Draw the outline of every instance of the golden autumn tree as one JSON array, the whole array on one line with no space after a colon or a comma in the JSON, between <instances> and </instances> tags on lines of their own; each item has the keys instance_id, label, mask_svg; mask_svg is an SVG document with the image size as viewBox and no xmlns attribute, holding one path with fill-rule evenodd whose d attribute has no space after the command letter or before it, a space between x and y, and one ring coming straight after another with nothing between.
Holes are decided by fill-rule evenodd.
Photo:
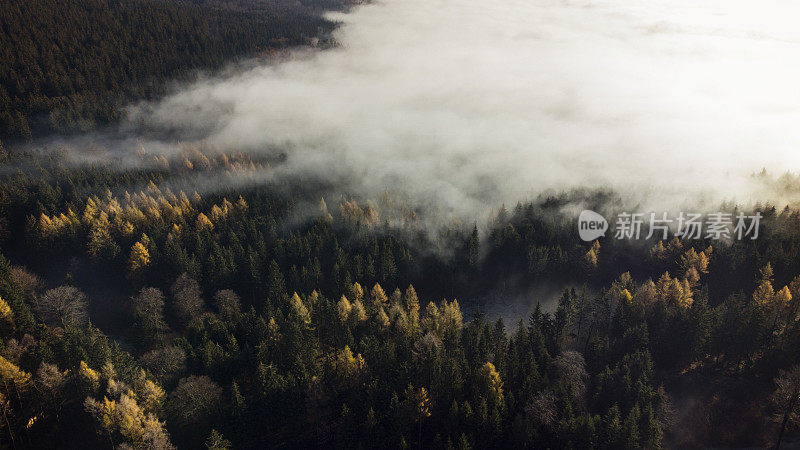
<instances>
[{"instance_id":1,"label":"golden autumn tree","mask_svg":"<svg viewBox=\"0 0 800 450\"><path fill-rule=\"evenodd\" d=\"M281 335L279 327L273 316L268 320L267 329L267 335L268 341L274 345L277 345L281 339Z\"/></svg>"},{"instance_id":2,"label":"golden autumn tree","mask_svg":"<svg viewBox=\"0 0 800 450\"><path fill-rule=\"evenodd\" d=\"M339 318L342 322L346 322L349 317L351 309L352 309L352 305L346 297L346 296L342 295L341 298L337 304L337 311Z\"/></svg>"},{"instance_id":3,"label":"golden autumn tree","mask_svg":"<svg viewBox=\"0 0 800 450\"><path fill-rule=\"evenodd\" d=\"M656 286L654 282L650 279L640 285L635 294L633 298L633 301L646 307L652 306L657 300L658 295Z\"/></svg>"},{"instance_id":4,"label":"golden autumn tree","mask_svg":"<svg viewBox=\"0 0 800 450\"><path fill-rule=\"evenodd\" d=\"M292 312L300 321L303 325L310 325L311 321L311 317L309 311L296 292L295 292L291 298L290 301Z\"/></svg>"},{"instance_id":5,"label":"golden autumn tree","mask_svg":"<svg viewBox=\"0 0 800 450\"><path fill-rule=\"evenodd\" d=\"M442 336L438 329L439 323L439 309L434 302L429 302L426 308L423 316L421 320L421 324L422 328L426 331L435 333L438 336Z\"/></svg>"},{"instance_id":6,"label":"golden autumn tree","mask_svg":"<svg viewBox=\"0 0 800 450\"><path fill-rule=\"evenodd\" d=\"M89 367L85 361L81 361L79 367L78 373L81 380L84 383L92 390L96 390L98 388L100 380L100 374L95 370Z\"/></svg>"},{"instance_id":7,"label":"golden autumn tree","mask_svg":"<svg viewBox=\"0 0 800 450\"><path fill-rule=\"evenodd\" d=\"M41 212L37 224L40 235L43 239L48 239L54 236L55 232L55 228L50 217Z\"/></svg>"},{"instance_id":8,"label":"golden autumn tree","mask_svg":"<svg viewBox=\"0 0 800 450\"><path fill-rule=\"evenodd\" d=\"M773 270L771 264L767 263L760 271L761 276L757 286L753 294L753 299L756 304L760 306L764 306L770 304L774 297L775 293L773 285Z\"/></svg>"},{"instance_id":9,"label":"golden autumn tree","mask_svg":"<svg viewBox=\"0 0 800 450\"><path fill-rule=\"evenodd\" d=\"M486 362L480 369L478 373L482 387L489 400L495 405L498 406L502 404L504 398L503 395L503 383L499 373L494 365L490 362Z\"/></svg>"},{"instance_id":10,"label":"golden autumn tree","mask_svg":"<svg viewBox=\"0 0 800 450\"><path fill-rule=\"evenodd\" d=\"M443 300L440 305L439 309L439 313L436 318L437 322L436 328L440 334L441 338L447 342L456 342L461 333L463 325L463 315L456 299L450 302Z\"/></svg>"},{"instance_id":11,"label":"golden autumn tree","mask_svg":"<svg viewBox=\"0 0 800 450\"><path fill-rule=\"evenodd\" d=\"M248 204L241 195L238 198L236 205L239 210L242 211L246 211L248 208Z\"/></svg>"},{"instance_id":12,"label":"golden autumn tree","mask_svg":"<svg viewBox=\"0 0 800 450\"><path fill-rule=\"evenodd\" d=\"M378 307L384 307L389 305L389 300L385 292L381 286L376 282L370 293L370 297L373 306Z\"/></svg>"},{"instance_id":13,"label":"golden autumn tree","mask_svg":"<svg viewBox=\"0 0 800 450\"><path fill-rule=\"evenodd\" d=\"M424 387L421 387L417 390L415 390L415 400L416 410L417 416L420 420L431 416L431 403L427 391Z\"/></svg>"},{"instance_id":14,"label":"golden autumn tree","mask_svg":"<svg viewBox=\"0 0 800 450\"><path fill-rule=\"evenodd\" d=\"M402 305L403 301L403 295L399 288L396 288L393 292L390 298L390 302L392 307L396 305Z\"/></svg>"},{"instance_id":15,"label":"golden autumn tree","mask_svg":"<svg viewBox=\"0 0 800 450\"><path fill-rule=\"evenodd\" d=\"M379 307L375 316L375 320L378 325L382 328L386 328L390 325L390 321L388 316L385 311L386 310L382 307Z\"/></svg>"},{"instance_id":16,"label":"golden autumn tree","mask_svg":"<svg viewBox=\"0 0 800 450\"><path fill-rule=\"evenodd\" d=\"M774 299L777 305L784 306L789 305L793 297L788 286L785 286L775 294Z\"/></svg>"},{"instance_id":17,"label":"golden autumn tree","mask_svg":"<svg viewBox=\"0 0 800 450\"><path fill-rule=\"evenodd\" d=\"M96 216L92 215L87 216L86 212L84 217L90 228L89 237L87 245L87 253L94 259L112 259L117 255L120 249L112 237L110 231L111 226L108 219L108 215L104 211L100 211ZM87 204L87 211L91 208Z\"/></svg>"},{"instance_id":18,"label":"golden autumn tree","mask_svg":"<svg viewBox=\"0 0 800 450\"><path fill-rule=\"evenodd\" d=\"M404 299L405 307L411 322L414 326L418 325L419 319L420 304L417 293L413 286L414 285L409 285L404 294Z\"/></svg>"},{"instance_id":19,"label":"golden autumn tree","mask_svg":"<svg viewBox=\"0 0 800 450\"><path fill-rule=\"evenodd\" d=\"M679 261L679 265L683 271L683 277L688 280L691 285L696 285L699 281L702 274L707 274L709 261L706 251L696 252L695 248L689 248L681 257ZM707 250L710 252L711 247Z\"/></svg>"},{"instance_id":20,"label":"golden autumn tree","mask_svg":"<svg viewBox=\"0 0 800 450\"><path fill-rule=\"evenodd\" d=\"M413 385L409 384L405 391L405 408L415 423L416 421L418 425L418 443L421 449L422 443L422 424L423 420L431 416L431 401L427 391L424 387L416 388Z\"/></svg>"},{"instance_id":21,"label":"golden autumn tree","mask_svg":"<svg viewBox=\"0 0 800 450\"><path fill-rule=\"evenodd\" d=\"M13 312L8 304L5 300L0 297L0 321L7 327L14 330L15 325L13 316Z\"/></svg>"},{"instance_id":22,"label":"golden autumn tree","mask_svg":"<svg viewBox=\"0 0 800 450\"><path fill-rule=\"evenodd\" d=\"M101 380L107 385L101 400L96 400L92 394L85 399L84 408L94 419L99 433L106 435L113 442L124 442L128 447L169 449L173 448L163 422L158 421L156 413L161 407L165 397L165 392L161 387L146 378L146 374L143 370L136 374L132 386L116 380L117 372L111 362L106 362L100 372L94 371L82 362L80 369L80 377L89 382L95 393Z\"/></svg>"},{"instance_id":23,"label":"golden autumn tree","mask_svg":"<svg viewBox=\"0 0 800 450\"><path fill-rule=\"evenodd\" d=\"M0 380L2 383L2 392L0 392L0 407L3 413L10 437L13 439L12 428L9 422L8 415L11 408L9 398L14 397L18 399L21 404L21 394L29 385L31 381L31 375L23 371L16 365L2 356L0 356Z\"/></svg>"},{"instance_id":24,"label":"golden autumn tree","mask_svg":"<svg viewBox=\"0 0 800 450\"><path fill-rule=\"evenodd\" d=\"M181 228L178 224L173 224L167 236L167 240L171 240L180 238L181 234Z\"/></svg>"},{"instance_id":25,"label":"golden autumn tree","mask_svg":"<svg viewBox=\"0 0 800 450\"><path fill-rule=\"evenodd\" d=\"M323 196L320 200L319 207L320 213L325 220L332 220L332 216L328 211L327 205Z\"/></svg>"},{"instance_id":26,"label":"golden autumn tree","mask_svg":"<svg viewBox=\"0 0 800 450\"><path fill-rule=\"evenodd\" d=\"M363 299L364 291L361 285L357 282L352 284L349 288L348 297L351 301L362 301Z\"/></svg>"},{"instance_id":27,"label":"golden autumn tree","mask_svg":"<svg viewBox=\"0 0 800 450\"><path fill-rule=\"evenodd\" d=\"M210 212L211 218L213 221L218 221L222 219L225 215L225 213L221 207L217 205L214 205L211 210Z\"/></svg>"},{"instance_id":28,"label":"golden autumn tree","mask_svg":"<svg viewBox=\"0 0 800 450\"><path fill-rule=\"evenodd\" d=\"M610 299L615 302L620 303L618 302L630 303L633 297L631 293L634 289L635 284L629 272L622 273L619 278L613 282L606 295Z\"/></svg>"},{"instance_id":29,"label":"golden autumn tree","mask_svg":"<svg viewBox=\"0 0 800 450\"><path fill-rule=\"evenodd\" d=\"M131 275L139 274L142 270L150 264L150 253L142 242L136 242L131 249L128 261L128 268Z\"/></svg>"},{"instance_id":30,"label":"golden autumn tree","mask_svg":"<svg viewBox=\"0 0 800 450\"><path fill-rule=\"evenodd\" d=\"M352 308L350 318L351 316L351 320L357 323L364 322L367 318L366 310L361 301L357 300L352 303Z\"/></svg>"},{"instance_id":31,"label":"golden autumn tree","mask_svg":"<svg viewBox=\"0 0 800 450\"><path fill-rule=\"evenodd\" d=\"M658 261L662 261L666 259L667 253L666 249L663 243L663 240L658 240L656 244L651 248L650 253L650 257Z\"/></svg>"},{"instance_id":32,"label":"golden autumn tree","mask_svg":"<svg viewBox=\"0 0 800 450\"><path fill-rule=\"evenodd\" d=\"M89 396L83 405L97 423L99 431L113 439L114 437L125 442L129 447L138 448L158 448L169 449L174 448L171 444L163 422L159 421L153 413L148 413L137 402L133 393L129 392L120 395L118 400L112 400L105 396L101 402Z\"/></svg>"},{"instance_id":33,"label":"golden autumn tree","mask_svg":"<svg viewBox=\"0 0 800 450\"><path fill-rule=\"evenodd\" d=\"M358 382L361 374L365 372L367 368L365 360L360 353L354 355L350 347L346 345L341 351L335 353L332 360L332 370L341 385L352 385Z\"/></svg>"},{"instance_id":34,"label":"golden autumn tree","mask_svg":"<svg viewBox=\"0 0 800 450\"><path fill-rule=\"evenodd\" d=\"M0 356L0 376L7 392L9 392L9 387L14 387L15 389L20 390L27 386L31 379L31 375L23 371L17 366L2 356Z\"/></svg>"},{"instance_id":35,"label":"golden autumn tree","mask_svg":"<svg viewBox=\"0 0 800 450\"><path fill-rule=\"evenodd\" d=\"M661 302L668 305L673 305L688 309L693 303L693 293L689 281L685 279L681 281L677 277L673 278L670 276L669 272L665 272L658 280L656 284L656 298Z\"/></svg>"},{"instance_id":36,"label":"golden autumn tree","mask_svg":"<svg viewBox=\"0 0 800 450\"><path fill-rule=\"evenodd\" d=\"M213 224L209 218L203 213L199 213L195 223L195 227L197 231L201 231L207 229L213 229Z\"/></svg>"},{"instance_id":37,"label":"golden autumn tree","mask_svg":"<svg viewBox=\"0 0 800 450\"><path fill-rule=\"evenodd\" d=\"M161 406L165 397L165 391L159 385L152 381L145 378L145 374L143 370L139 375L139 386L136 390L138 395L137 395L143 408L150 411L157 411Z\"/></svg>"},{"instance_id":38,"label":"golden autumn tree","mask_svg":"<svg viewBox=\"0 0 800 450\"><path fill-rule=\"evenodd\" d=\"M595 240L590 248L584 256L584 260L586 267L590 270L597 268L598 264L598 260L600 248L600 244L598 240Z\"/></svg>"}]
</instances>

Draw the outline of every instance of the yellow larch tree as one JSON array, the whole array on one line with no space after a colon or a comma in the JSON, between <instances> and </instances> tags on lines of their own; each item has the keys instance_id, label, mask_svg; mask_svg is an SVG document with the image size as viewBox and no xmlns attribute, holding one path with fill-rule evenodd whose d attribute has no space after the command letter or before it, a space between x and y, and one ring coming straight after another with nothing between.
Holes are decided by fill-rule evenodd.
<instances>
[{"instance_id":1,"label":"yellow larch tree","mask_svg":"<svg viewBox=\"0 0 800 450\"><path fill-rule=\"evenodd\" d=\"M375 307L384 307L389 305L389 300L385 292L381 286L376 282L371 291L370 296L372 303Z\"/></svg>"},{"instance_id":2,"label":"yellow larch tree","mask_svg":"<svg viewBox=\"0 0 800 450\"><path fill-rule=\"evenodd\" d=\"M302 301L296 291L291 298L290 303L292 311L302 324L306 325L310 325L311 321L311 317L309 311Z\"/></svg>"},{"instance_id":3,"label":"yellow larch tree","mask_svg":"<svg viewBox=\"0 0 800 450\"><path fill-rule=\"evenodd\" d=\"M142 242L136 242L131 249L128 264L129 274L135 275L150 264L150 257L149 252L146 247Z\"/></svg>"},{"instance_id":4,"label":"yellow larch tree","mask_svg":"<svg viewBox=\"0 0 800 450\"><path fill-rule=\"evenodd\" d=\"M197 231L201 231L207 229L213 229L213 224L209 218L203 213L199 213L196 220L195 227Z\"/></svg>"},{"instance_id":5,"label":"yellow larch tree","mask_svg":"<svg viewBox=\"0 0 800 450\"><path fill-rule=\"evenodd\" d=\"M14 330L15 326L13 315L13 311L5 300L0 297L0 321L10 328Z\"/></svg>"},{"instance_id":6,"label":"yellow larch tree","mask_svg":"<svg viewBox=\"0 0 800 450\"><path fill-rule=\"evenodd\" d=\"M339 318L342 322L346 322L350 315L352 309L352 305L346 297L346 296L342 295L341 298L337 304L337 311Z\"/></svg>"}]
</instances>

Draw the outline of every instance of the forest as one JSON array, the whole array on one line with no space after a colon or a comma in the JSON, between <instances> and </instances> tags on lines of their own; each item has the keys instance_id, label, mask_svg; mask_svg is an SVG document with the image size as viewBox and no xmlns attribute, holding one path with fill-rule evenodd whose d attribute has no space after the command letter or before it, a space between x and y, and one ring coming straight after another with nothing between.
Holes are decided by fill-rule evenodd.
<instances>
[{"instance_id":1,"label":"forest","mask_svg":"<svg viewBox=\"0 0 800 450\"><path fill-rule=\"evenodd\" d=\"M208 153L191 146L169 158L139 150L140 166L124 169L108 163L74 164L61 152L3 152L0 198L3 256L0 260L3 445L14 448L80 447L169 448L357 447L490 448L655 448L679 446L773 445L794 435L798 415L800 315L800 211L759 205L764 216L760 239L727 242L660 240L635 245L603 238L590 244L576 240L574 218L565 212L570 204L613 204L613 192L575 191L549 195L494 212L487 228L456 222L432 236L418 212L392 198L320 197L326 183L263 182L205 192L203 180L270 170L271 162L243 154ZM544 297L529 317L514 324L481 313L487 292L522 295L543 282L564 286L555 303Z\"/></svg>"},{"instance_id":2,"label":"forest","mask_svg":"<svg viewBox=\"0 0 800 450\"><path fill-rule=\"evenodd\" d=\"M313 38L326 37L335 25L319 15L320 8L335 9L345 5L334 0L317 4L285 1L241 3L220 1L191 2L180 0L71 0L66 2L51 0L5 0L0 11L0 93L0 138L7 142L26 141L53 133L73 133L90 130L118 122L125 105L132 101L158 98L169 90L169 83L191 79L200 70L213 71L239 57L265 56L288 47L306 44Z\"/></svg>"},{"instance_id":3,"label":"forest","mask_svg":"<svg viewBox=\"0 0 800 450\"><path fill-rule=\"evenodd\" d=\"M0 448L203 449L319 448L534 449L787 448L800 442L800 208L789 200L800 194L800 175L758 172L747 181L772 195L746 204L719 201L715 210L762 215L758 239L616 239L610 234L587 243L578 238L576 210L602 211L607 217L638 205L612 187L544 189L514 204L493 203L467 217L430 202L415 202L400 189L372 195L333 175L292 171L291 144L266 150L186 140L154 141L145 136L99 139L123 121L128 105L164 98L180 85L240 64L266 64L300 46L337 47L335 21L325 11L346 11L361 0L3 0L0 15L0 329ZM398 120L450 97L433 98L422 106L387 96ZM386 141L377 120L359 128L368 143ZM351 171L367 178L393 173L373 166ZM509 302L531 306L521 318L503 311ZM551 108L559 122L574 113L566 104ZM400 125L404 139L411 135L425 120ZM346 99L334 85L314 92ZM434 109L430 117L456 121L456 115Z\"/></svg>"}]
</instances>

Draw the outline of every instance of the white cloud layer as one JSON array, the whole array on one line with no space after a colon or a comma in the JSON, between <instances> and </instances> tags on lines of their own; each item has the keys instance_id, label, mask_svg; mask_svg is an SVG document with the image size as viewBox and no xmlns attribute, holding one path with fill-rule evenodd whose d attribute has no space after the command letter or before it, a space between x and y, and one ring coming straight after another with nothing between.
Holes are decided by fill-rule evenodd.
<instances>
[{"instance_id":1,"label":"white cloud layer","mask_svg":"<svg viewBox=\"0 0 800 450\"><path fill-rule=\"evenodd\" d=\"M606 186L634 193L649 192L647 204L681 201L701 195L748 201L751 194L741 177L764 167L777 171L797 170L800 159L800 32L800 3L792 0L383 0L334 17L344 23L335 36L342 48L307 53L284 63L258 66L223 78L207 79L191 85L158 103L131 108L132 124L144 119L151 126L198 132L214 146L258 150L290 143L288 167L297 172L349 178L354 188L370 195L397 188L415 198L434 200L465 213L532 196L545 189Z\"/></svg>"}]
</instances>

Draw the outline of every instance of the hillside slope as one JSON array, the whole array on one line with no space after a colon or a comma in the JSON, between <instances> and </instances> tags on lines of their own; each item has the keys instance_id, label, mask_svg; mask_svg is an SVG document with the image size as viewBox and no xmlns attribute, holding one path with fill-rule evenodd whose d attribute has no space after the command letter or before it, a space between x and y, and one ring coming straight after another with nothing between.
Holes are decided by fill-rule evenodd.
<instances>
[{"instance_id":1,"label":"hillside slope","mask_svg":"<svg viewBox=\"0 0 800 450\"><path fill-rule=\"evenodd\" d=\"M233 57L251 55L266 48L302 44L306 38L322 34L333 29L333 23L322 18L314 5L276 1L271 8L242 8L240 2L229 8L224 2L193 3L174 1L133 0L7 0L0 12L0 100L0 140L28 139L48 133L86 130L118 119L120 101L141 98L151 98L163 91L163 81L184 77L197 68L215 68Z\"/></svg>"}]
</instances>

